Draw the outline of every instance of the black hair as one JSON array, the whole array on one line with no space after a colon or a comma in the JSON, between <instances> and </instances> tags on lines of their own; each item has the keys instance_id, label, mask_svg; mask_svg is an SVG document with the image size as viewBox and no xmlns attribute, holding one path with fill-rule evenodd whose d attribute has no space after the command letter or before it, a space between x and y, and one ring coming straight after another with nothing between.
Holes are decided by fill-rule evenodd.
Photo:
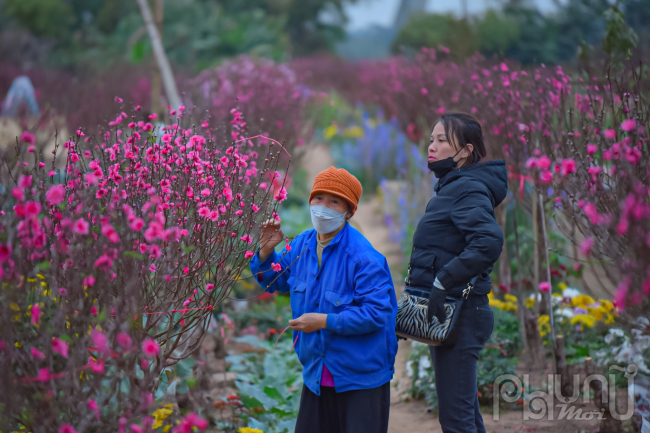
<instances>
[{"instance_id":1,"label":"black hair","mask_svg":"<svg viewBox=\"0 0 650 433\"><path fill-rule=\"evenodd\" d=\"M486 150L483 138L482 128L478 120L474 117L465 113L449 113L443 115L436 124L441 122L445 129L445 134L448 141L456 150L460 150L464 148L469 144L473 144L473 150L468 157L464 165L469 166L479 162L486 156Z\"/></svg>"}]
</instances>

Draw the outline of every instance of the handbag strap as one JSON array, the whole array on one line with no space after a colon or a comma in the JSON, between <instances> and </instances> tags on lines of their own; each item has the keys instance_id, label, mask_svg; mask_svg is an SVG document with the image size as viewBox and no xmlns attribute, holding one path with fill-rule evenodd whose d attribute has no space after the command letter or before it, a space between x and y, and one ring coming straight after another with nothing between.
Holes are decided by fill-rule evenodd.
<instances>
[{"instance_id":1,"label":"handbag strap","mask_svg":"<svg viewBox=\"0 0 650 433\"><path fill-rule=\"evenodd\" d=\"M467 299L471 290L473 289L475 284L478 277L479 276L474 276L467 285L467 287L463 290L463 294L462 295L463 299Z\"/></svg>"}]
</instances>

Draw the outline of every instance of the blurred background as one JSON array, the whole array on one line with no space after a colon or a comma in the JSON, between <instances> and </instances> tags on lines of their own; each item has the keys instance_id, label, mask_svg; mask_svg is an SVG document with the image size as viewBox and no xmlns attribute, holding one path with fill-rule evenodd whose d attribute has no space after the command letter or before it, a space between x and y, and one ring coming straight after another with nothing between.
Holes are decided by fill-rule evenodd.
<instances>
[{"instance_id":1,"label":"blurred background","mask_svg":"<svg viewBox=\"0 0 650 433\"><path fill-rule=\"evenodd\" d=\"M615 216L607 230L594 229L596 246L580 250L590 231L560 215L567 194L555 164L557 184L540 185L534 163L542 153L566 160L578 154L609 169L612 145L597 131L614 131L629 114L637 117L640 138L650 118L647 105L631 106L628 100L647 101L650 75L644 60L650 60L650 0L0 0L0 157L16 162L27 145L46 156L82 127L87 141L114 129L117 142L128 119L153 134L180 118L173 115L181 103L187 108L186 127L199 125L225 148L231 144L231 108L242 111L249 136L265 135L282 142L292 157L290 166L271 180L276 194L285 186L289 193L280 211L284 231L289 237L311 228L307 200L315 174L331 165L346 168L361 180L365 192L353 224L387 257L398 292L403 284L415 227L433 193L434 180L425 163L429 131L438 115L453 110L472 112L483 122L490 157L507 159L511 173L509 197L497 210L497 219L507 237L504 251L493 272L493 305L498 323L479 364L480 405L492 407L492 382L500 373L537 373L536 389L544 389L544 374L556 367L548 317L557 314L556 329L565 336L563 365L582 365L591 358L600 365L635 363L650 377L650 321L646 318L650 291L636 302L631 293L640 294L650 260L642 235L626 238L615 223L628 217L618 206L634 188L620 179L641 179L648 164L647 137L638 151L627 148L628 171L611 184L629 188L610 207ZM198 406L222 432L249 426L268 432L292 431L299 400L300 369L287 334L281 342L282 354L271 347L291 314L287 296L265 294L251 301L224 303L214 317L204 350L183 366L171 397L160 390L160 401L174 401L174 416ZM437 431L438 424L428 413L437 411L435 384L426 346L402 343L396 366L391 431ZM521 410L527 401L509 404L499 424L488 420L490 430L554 432L598 431L598 421L521 424ZM247 273L237 284L234 296L253 299L260 289ZM240 395L247 411L222 417L230 393ZM549 251L542 243L541 215L547 215ZM286 385L282 395L269 390L271 375ZM632 314L619 317L612 301L624 306L627 298ZM634 274L634 290L620 285L627 273ZM538 285L548 279L553 293L542 296ZM155 418L160 428L173 420L160 412ZM584 182L568 192L590 194ZM586 162L583 172L596 178ZM650 408L649 384L644 402Z\"/></svg>"}]
</instances>

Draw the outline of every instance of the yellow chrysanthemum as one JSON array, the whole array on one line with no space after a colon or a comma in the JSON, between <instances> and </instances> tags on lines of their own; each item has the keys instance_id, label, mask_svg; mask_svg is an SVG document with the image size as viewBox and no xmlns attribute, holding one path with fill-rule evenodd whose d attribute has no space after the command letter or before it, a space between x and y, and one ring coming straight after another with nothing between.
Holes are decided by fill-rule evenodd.
<instances>
[{"instance_id":1,"label":"yellow chrysanthemum","mask_svg":"<svg viewBox=\"0 0 650 433\"><path fill-rule=\"evenodd\" d=\"M601 298L598 302L600 303L602 307L606 309L607 312L611 312L614 308L614 307L611 301L602 299Z\"/></svg>"},{"instance_id":2,"label":"yellow chrysanthemum","mask_svg":"<svg viewBox=\"0 0 650 433\"><path fill-rule=\"evenodd\" d=\"M262 430L254 428L248 427L243 427L238 430L238 433L264 433Z\"/></svg>"},{"instance_id":3,"label":"yellow chrysanthemum","mask_svg":"<svg viewBox=\"0 0 650 433\"><path fill-rule=\"evenodd\" d=\"M550 317L547 315L540 315L538 319L538 329L541 337L543 337L549 333L551 332L550 323Z\"/></svg>"},{"instance_id":4,"label":"yellow chrysanthemum","mask_svg":"<svg viewBox=\"0 0 650 433\"><path fill-rule=\"evenodd\" d=\"M567 287L566 283L562 282L561 282L557 285L558 289L562 290L562 291L566 289Z\"/></svg>"},{"instance_id":5,"label":"yellow chrysanthemum","mask_svg":"<svg viewBox=\"0 0 650 433\"><path fill-rule=\"evenodd\" d=\"M518 307L515 303L511 302L504 302L496 299L492 299L489 303L491 307L497 308L503 311L518 311Z\"/></svg>"},{"instance_id":6,"label":"yellow chrysanthemum","mask_svg":"<svg viewBox=\"0 0 650 433\"><path fill-rule=\"evenodd\" d=\"M588 327L592 327L596 324L597 320L596 318L591 315L585 314L580 314L573 317L570 322L573 325L580 324Z\"/></svg>"},{"instance_id":7,"label":"yellow chrysanthemum","mask_svg":"<svg viewBox=\"0 0 650 433\"><path fill-rule=\"evenodd\" d=\"M518 298L513 295L509 294L505 294L504 298L507 302L511 302L516 303Z\"/></svg>"},{"instance_id":8,"label":"yellow chrysanthemum","mask_svg":"<svg viewBox=\"0 0 650 433\"><path fill-rule=\"evenodd\" d=\"M173 404L170 403L163 406L163 407L156 410L153 413L155 420L154 424L151 427L155 429L161 427L164 420L170 416L173 412Z\"/></svg>"},{"instance_id":9,"label":"yellow chrysanthemum","mask_svg":"<svg viewBox=\"0 0 650 433\"><path fill-rule=\"evenodd\" d=\"M571 300L573 306L576 307L581 307L594 304L596 302L593 298L589 296L584 294L581 294L571 299L573 300Z\"/></svg>"},{"instance_id":10,"label":"yellow chrysanthemum","mask_svg":"<svg viewBox=\"0 0 650 433\"><path fill-rule=\"evenodd\" d=\"M527 297L524 302L526 307L526 308L531 309L535 305L536 301L537 300L533 297Z\"/></svg>"},{"instance_id":11,"label":"yellow chrysanthemum","mask_svg":"<svg viewBox=\"0 0 650 433\"><path fill-rule=\"evenodd\" d=\"M20 311L20 307L15 303L11 303L10 306L11 309L15 311Z\"/></svg>"},{"instance_id":12,"label":"yellow chrysanthemum","mask_svg":"<svg viewBox=\"0 0 650 433\"><path fill-rule=\"evenodd\" d=\"M323 135L324 133L324 138L329 140L330 139L336 135L338 131L338 129L336 125L331 125L327 127L324 130Z\"/></svg>"}]
</instances>

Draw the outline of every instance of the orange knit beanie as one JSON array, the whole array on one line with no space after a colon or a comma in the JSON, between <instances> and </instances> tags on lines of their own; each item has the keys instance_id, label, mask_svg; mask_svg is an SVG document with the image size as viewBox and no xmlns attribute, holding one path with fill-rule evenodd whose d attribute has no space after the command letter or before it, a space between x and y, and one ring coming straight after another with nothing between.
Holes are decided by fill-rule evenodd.
<instances>
[{"instance_id":1,"label":"orange knit beanie","mask_svg":"<svg viewBox=\"0 0 650 433\"><path fill-rule=\"evenodd\" d=\"M316 176L312 190L310 194L309 201L318 193L329 193L340 197L346 200L349 205L349 211L352 215L356 212L357 206L363 191L362 186L357 178L344 169L338 169L334 167L330 167L323 171Z\"/></svg>"}]
</instances>

